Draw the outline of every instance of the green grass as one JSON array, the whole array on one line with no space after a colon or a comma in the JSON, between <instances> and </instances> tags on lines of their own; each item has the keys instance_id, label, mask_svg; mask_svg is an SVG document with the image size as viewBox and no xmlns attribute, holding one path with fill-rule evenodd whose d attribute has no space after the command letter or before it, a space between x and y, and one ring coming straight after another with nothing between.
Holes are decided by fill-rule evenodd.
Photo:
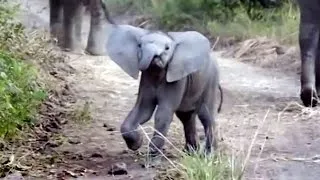
<instances>
[{"instance_id":1,"label":"green grass","mask_svg":"<svg viewBox=\"0 0 320 180\"><path fill-rule=\"evenodd\" d=\"M182 173L186 179L191 180L238 180L242 176L240 163L238 165L238 160L233 157L217 152L214 156L207 157L197 154L191 156L187 155L182 158L181 162L184 168L184 172L183 170Z\"/></svg>"},{"instance_id":2,"label":"green grass","mask_svg":"<svg viewBox=\"0 0 320 180\"><path fill-rule=\"evenodd\" d=\"M265 12L265 17L261 20L251 20L245 12L244 9L238 9L237 16L231 21L225 23L221 23L217 21L211 21L207 23L207 27L213 36L228 37L233 37L238 40L244 40L250 38L254 38L263 36L277 41L284 44L293 44L297 43L298 36L299 20L299 13L297 9L290 3L286 3L281 9L275 10L270 10Z\"/></svg>"},{"instance_id":3,"label":"green grass","mask_svg":"<svg viewBox=\"0 0 320 180\"><path fill-rule=\"evenodd\" d=\"M19 7L9 5L4 2L0 4L0 139L9 139L21 133L24 128L34 123L40 105L47 95L46 89L40 82L38 69L33 65L32 61L37 60L41 60L41 52L39 51L40 47L44 48L40 43L36 43L25 34L23 26L20 23L16 22L14 18Z\"/></svg>"},{"instance_id":4,"label":"green grass","mask_svg":"<svg viewBox=\"0 0 320 180\"><path fill-rule=\"evenodd\" d=\"M35 69L29 65L24 63L19 59L14 58L14 56L6 52L0 51L0 118L0 138L10 137L16 134L18 130L26 124L32 123L35 118L36 113L39 106L46 96L45 90L40 87L37 83L37 78Z\"/></svg>"}]
</instances>

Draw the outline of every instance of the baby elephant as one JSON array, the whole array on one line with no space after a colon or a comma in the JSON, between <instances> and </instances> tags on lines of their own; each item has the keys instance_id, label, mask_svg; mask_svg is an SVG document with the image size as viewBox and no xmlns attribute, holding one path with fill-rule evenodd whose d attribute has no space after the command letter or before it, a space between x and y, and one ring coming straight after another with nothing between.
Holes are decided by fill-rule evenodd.
<instances>
[{"instance_id":1,"label":"baby elephant","mask_svg":"<svg viewBox=\"0 0 320 180\"><path fill-rule=\"evenodd\" d=\"M139 125L146 123L151 117L156 107L155 120L155 132L149 145L152 154L157 154L164 144L164 140L160 134L166 136L174 114L183 122L186 143L185 147L187 151L199 149L199 145L197 141L196 126L196 116L197 114L204 128L206 140L205 148L206 152L211 152L216 143L213 134L215 119L213 115L215 108L216 94L219 88L219 77L218 68L215 60L210 57L210 42L206 37L196 31L178 32L170 32L166 33L157 31L150 31L128 25L113 25L113 29L110 34L107 46L107 51L111 59L116 63L128 74L137 80L139 74L139 70L142 71L137 100L135 105L126 118L121 126L121 133L128 147L132 150L136 150L142 146L142 136L136 131Z\"/></svg>"}]
</instances>

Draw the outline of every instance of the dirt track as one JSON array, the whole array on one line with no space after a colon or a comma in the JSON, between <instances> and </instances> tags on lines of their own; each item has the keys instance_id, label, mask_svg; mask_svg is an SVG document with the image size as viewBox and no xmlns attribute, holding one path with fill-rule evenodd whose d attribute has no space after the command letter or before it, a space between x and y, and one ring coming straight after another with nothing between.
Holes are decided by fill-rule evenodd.
<instances>
[{"instance_id":1,"label":"dirt track","mask_svg":"<svg viewBox=\"0 0 320 180\"><path fill-rule=\"evenodd\" d=\"M230 149L246 152L258 127L260 127L268 110L269 112L253 146L252 153L245 179L317 180L320 175L320 156L316 157L320 147L320 120L318 111L299 107L296 103L301 103L298 97L299 87L298 76L293 73L283 73L276 71L263 69L239 62L234 59L225 59L219 56L219 51L212 54L217 57L221 72L221 84L225 91L225 102L221 113L218 117L219 133L222 145L226 145ZM70 54L69 64L77 70L77 74L66 78L70 81L78 97L90 102L93 119L87 126L79 126L75 124L69 124L64 131L64 135L80 140L81 144L64 144L56 150L64 154L65 163L56 165L56 169L67 169L71 171L79 167L94 170L96 174L88 173L89 177L80 179L127 179L131 177L135 179L151 179L154 174L153 169L143 169L140 164L144 161L137 153L126 151L126 147L118 131L120 124L134 104L139 81L132 79L127 75L114 63L106 57L99 57ZM24 18L30 27L37 23L36 28L43 27L48 27L48 10L46 1L38 0L24 0L24 8L28 9L29 14ZM110 177L106 174L112 162L127 162L129 175ZM180 122L176 119L171 127L169 138L176 147L181 148L183 137ZM107 131L103 124L117 128L115 131ZM264 145L262 153L259 158L259 153L261 145ZM98 154L102 156L93 158L91 154ZM35 5L30 7L26 6L26 2ZM295 104L283 111L290 103ZM81 154L82 158L73 158ZM257 168L254 172L254 167L257 163ZM202 132L201 127L198 132ZM168 142L165 147L169 147Z\"/></svg>"}]
</instances>

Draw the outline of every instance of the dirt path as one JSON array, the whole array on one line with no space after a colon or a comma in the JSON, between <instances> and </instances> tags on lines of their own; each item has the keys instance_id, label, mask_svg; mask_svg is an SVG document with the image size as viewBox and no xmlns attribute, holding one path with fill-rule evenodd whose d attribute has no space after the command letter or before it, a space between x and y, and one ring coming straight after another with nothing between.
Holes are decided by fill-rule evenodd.
<instances>
[{"instance_id":1,"label":"dirt path","mask_svg":"<svg viewBox=\"0 0 320 180\"><path fill-rule=\"evenodd\" d=\"M290 102L300 102L298 98L299 84L297 76L251 66L232 59L226 59L219 57L219 52L212 54L217 56L221 72L221 84L225 91L225 101L222 112L218 117L219 131L222 144L239 152L247 152L248 148L257 129L261 127L252 150L252 154L245 177L249 179L314 180L320 178L320 166L317 154L320 148L320 126L319 113L315 110L311 110L294 105L284 110ZM82 55L69 54L70 58L68 62L78 73L67 78L72 83L78 97L89 102L93 119L86 126L74 124L68 124L63 134L69 138L77 139L80 143L67 143L56 149L65 157L65 162L51 168L56 169L64 169L75 171L82 167L93 171L85 173L89 177L77 179L129 179L152 179L155 170L142 168L141 163L145 162L141 155L127 150L118 130L121 123L135 102L136 95L139 81L134 80L127 75L114 63L106 57L97 57ZM33 4L32 8L27 8L30 14L24 17L25 22L30 26L41 27L48 27L48 15L47 2L39 0L22 0L26 9L26 3ZM106 174L113 162L124 162L128 165L129 175L111 177ZM179 149L183 140L181 126L179 121L175 120L170 129L169 138ZM259 156L260 148L264 151ZM143 147L142 152L147 151ZM261 124L265 118L263 126ZM166 147L170 147L167 142Z\"/></svg>"}]
</instances>

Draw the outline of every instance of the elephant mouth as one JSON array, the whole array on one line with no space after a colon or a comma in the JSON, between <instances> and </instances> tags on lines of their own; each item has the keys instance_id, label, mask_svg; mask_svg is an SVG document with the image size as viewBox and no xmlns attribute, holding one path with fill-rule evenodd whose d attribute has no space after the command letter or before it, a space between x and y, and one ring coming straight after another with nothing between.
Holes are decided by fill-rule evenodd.
<instances>
[{"instance_id":1,"label":"elephant mouth","mask_svg":"<svg viewBox=\"0 0 320 180\"><path fill-rule=\"evenodd\" d=\"M165 63L163 61L160 57L156 57L152 60L151 64L152 66L156 66L160 68L164 68L165 67Z\"/></svg>"},{"instance_id":2,"label":"elephant mouth","mask_svg":"<svg viewBox=\"0 0 320 180\"><path fill-rule=\"evenodd\" d=\"M163 69L165 68L165 64L163 60L158 56L153 57L151 60L147 61L143 61L143 59L139 65L139 69L142 71L144 71L151 68L152 69Z\"/></svg>"}]
</instances>

